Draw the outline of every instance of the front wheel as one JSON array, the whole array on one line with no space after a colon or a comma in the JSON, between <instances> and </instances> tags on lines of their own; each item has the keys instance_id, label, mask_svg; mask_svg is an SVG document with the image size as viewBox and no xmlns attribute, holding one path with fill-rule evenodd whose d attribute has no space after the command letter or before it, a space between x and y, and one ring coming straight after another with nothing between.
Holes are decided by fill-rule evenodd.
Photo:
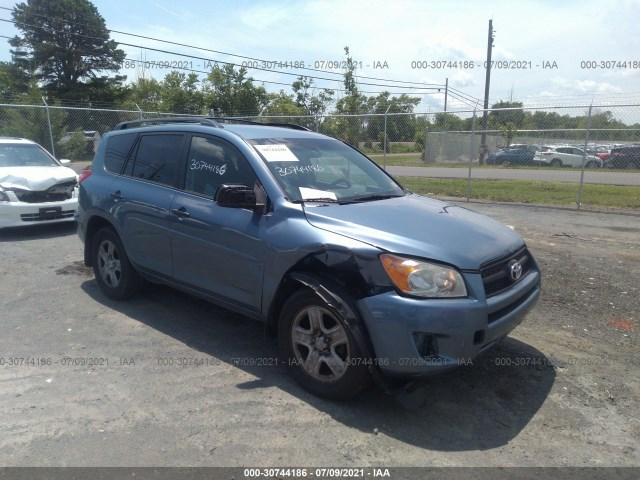
<instances>
[{"instance_id":1,"label":"front wheel","mask_svg":"<svg viewBox=\"0 0 640 480\"><path fill-rule=\"evenodd\" d=\"M131 264L124 250L121 240L112 228L103 228L97 232L93 240L93 252L92 263L96 280L101 290L107 297L118 300L128 298L138 290L142 282L141 277Z\"/></svg>"},{"instance_id":2,"label":"front wheel","mask_svg":"<svg viewBox=\"0 0 640 480\"><path fill-rule=\"evenodd\" d=\"M551 159L550 165L554 167L561 167L562 165L562 161L559 159L553 159L552 161Z\"/></svg>"},{"instance_id":3,"label":"front wheel","mask_svg":"<svg viewBox=\"0 0 640 480\"><path fill-rule=\"evenodd\" d=\"M371 376L365 359L342 315L310 290L303 289L292 295L282 308L278 328L278 338L281 355L289 366L290 373L304 388L321 397L337 400L350 398L365 390L371 382Z\"/></svg>"}]
</instances>

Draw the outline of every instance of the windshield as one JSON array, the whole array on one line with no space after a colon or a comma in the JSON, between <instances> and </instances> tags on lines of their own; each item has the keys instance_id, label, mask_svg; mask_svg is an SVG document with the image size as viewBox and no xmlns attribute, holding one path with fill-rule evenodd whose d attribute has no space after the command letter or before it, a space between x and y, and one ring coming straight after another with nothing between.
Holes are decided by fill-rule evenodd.
<instances>
[{"instance_id":1,"label":"windshield","mask_svg":"<svg viewBox=\"0 0 640 480\"><path fill-rule=\"evenodd\" d=\"M47 154L42 148L37 145L31 144L0 144L0 167L14 167L37 166L59 166L52 157Z\"/></svg>"},{"instance_id":2,"label":"windshield","mask_svg":"<svg viewBox=\"0 0 640 480\"><path fill-rule=\"evenodd\" d=\"M271 138L249 140L258 152L291 201L317 201L347 203L375 200L406 195L404 189L387 175L370 160L354 149L336 140L328 138Z\"/></svg>"}]
</instances>

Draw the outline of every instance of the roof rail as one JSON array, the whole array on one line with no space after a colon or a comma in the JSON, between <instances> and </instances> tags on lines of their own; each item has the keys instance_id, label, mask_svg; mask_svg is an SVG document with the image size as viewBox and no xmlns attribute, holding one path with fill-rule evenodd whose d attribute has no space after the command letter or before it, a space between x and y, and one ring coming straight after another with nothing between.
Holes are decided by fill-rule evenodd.
<instances>
[{"instance_id":1,"label":"roof rail","mask_svg":"<svg viewBox=\"0 0 640 480\"><path fill-rule=\"evenodd\" d=\"M237 123L253 125L269 126L278 127L288 128L296 130L311 131L310 129L301 125L290 123L263 122L260 122L230 117L206 117L217 122L228 123Z\"/></svg>"},{"instance_id":2,"label":"roof rail","mask_svg":"<svg viewBox=\"0 0 640 480\"><path fill-rule=\"evenodd\" d=\"M305 131L312 131L308 128L297 124L287 123L259 122L235 118L223 117L162 117L121 122L114 127L114 130L121 130L141 126L145 124L160 124L183 123L195 123L220 128L225 128L220 123L236 123L254 125L279 127Z\"/></svg>"},{"instance_id":3,"label":"roof rail","mask_svg":"<svg viewBox=\"0 0 640 480\"><path fill-rule=\"evenodd\" d=\"M135 127L136 126L143 126L143 124L160 124L183 123L195 123L220 128L221 126L215 119L204 117L163 117L161 118L152 118L121 122L114 127L114 130L121 130Z\"/></svg>"}]
</instances>

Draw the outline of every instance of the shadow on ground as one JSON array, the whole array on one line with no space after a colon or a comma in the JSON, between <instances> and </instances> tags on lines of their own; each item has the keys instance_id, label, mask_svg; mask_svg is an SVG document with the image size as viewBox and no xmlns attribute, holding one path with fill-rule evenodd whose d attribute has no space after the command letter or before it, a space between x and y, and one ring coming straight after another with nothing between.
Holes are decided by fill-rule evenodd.
<instances>
[{"instance_id":1,"label":"shadow on ground","mask_svg":"<svg viewBox=\"0 0 640 480\"><path fill-rule=\"evenodd\" d=\"M555 371L543 354L527 344L508 338L493 349L474 360L472 365L462 367L456 371L433 377L426 383L427 401L417 409L404 409L396 399L374 387L357 398L346 402L336 403L313 396L297 385L282 364L277 366L251 365L249 359L277 359L277 347L274 339L266 337L261 323L166 287L148 286L138 297L122 302L112 301L101 294L94 280L86 280L81 286L85 293L94 300L179 341L198 351L225 362L235 358L245 359L236 366L255 376L256 380L236 385L251 395L250 390L275 386L295 396L347 426L366 432L383 434L425 449L441 451L461 451L490 449L506 445L526 426L547 398L555 379Z\"/></svg>"},{"instance_id":2,"label":"shadow on ground","mask_svg":"<svg viewBox=\"0 0 640 480\"><path fill-rule=\"evenodd\" d=\"M64 237L77 234L77 226L75 222L65 222L63 223L41 224L30 225L18 227L11 227L0 229L0 243L40 239L46 239L60 237Z\"/></svg>"}]
</instances>

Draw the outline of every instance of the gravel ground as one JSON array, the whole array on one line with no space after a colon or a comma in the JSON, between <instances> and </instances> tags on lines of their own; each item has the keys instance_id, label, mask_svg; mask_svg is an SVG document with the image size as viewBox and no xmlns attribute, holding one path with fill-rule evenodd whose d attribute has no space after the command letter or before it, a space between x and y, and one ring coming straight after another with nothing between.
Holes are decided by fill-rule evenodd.
<instances>
[{"instance_id":1,"label":"gravel ground","mask_svg":"<svg viewBox=\"0 0 640 480\"><path fill-rule=\"evenodd\" d=\"M637 346L640 317L640 215L584 212L527 206L471 204L470 208L494 216L523 234L543 271L543 294L536 308L508 339L467 366L429 380L425 404L409 410L394 398L374 389L347 403L335 403L316 398L297 386L283 367L270 364L276 356L275 340L265 337L262 324L164 287L150 287L128 302L114 302L101 295L90 271L82 265L82 246L72 224L0 231L0 425L0 466L588 466L640 466L640 354ZM256 357L267 365L254 365Z\"/></svg>"}]
</instances>

